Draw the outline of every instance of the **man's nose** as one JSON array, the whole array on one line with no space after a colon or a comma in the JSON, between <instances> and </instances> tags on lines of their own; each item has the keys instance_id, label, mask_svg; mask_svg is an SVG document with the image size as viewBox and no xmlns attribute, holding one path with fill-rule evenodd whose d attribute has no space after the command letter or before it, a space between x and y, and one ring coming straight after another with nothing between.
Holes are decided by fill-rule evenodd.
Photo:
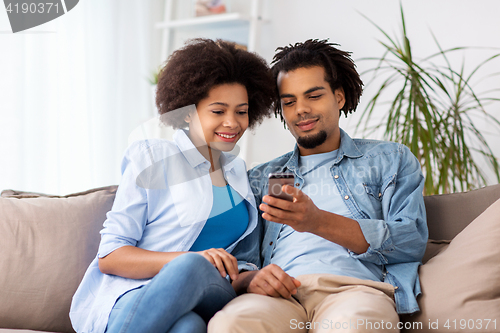
<instances>
[{"instance_id":1,"label":"man's nose","mask_svg":"<svg viewBox=\"0 0 500 333\"><path fill-rule=\"evenodd\" d=\"M306 113L310 113L311 111L311 109L309 105L306 101L302 100L297 100L296 103L296 111L298 115L300 115Z\"/></svg>"}]
</instances>

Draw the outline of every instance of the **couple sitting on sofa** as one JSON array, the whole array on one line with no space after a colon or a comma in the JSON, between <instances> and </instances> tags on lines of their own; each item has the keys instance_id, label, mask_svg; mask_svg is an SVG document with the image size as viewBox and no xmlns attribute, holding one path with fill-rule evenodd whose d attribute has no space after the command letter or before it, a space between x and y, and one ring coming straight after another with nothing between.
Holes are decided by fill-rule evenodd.
<instances>
[{"instance_id":1,"label":"couple sitting on sofa","mask_svg":"<svg viewBox=\"0 0 500 333\"><path fill-rule=\"evenodd\" d=\"M406 147L396 143L353 139L339 128L339 117L355 110L362 92L362 82L349 55L326 41L310 40L278 49L270 70L264 60L227 42L198 39L190 42L171 56L160 74L156 100L163 121L177 129L172 142L158 139L137 141L128 148L122 163L122 178L112 210L107 215L97 256L88 269L73 299L70 316L76 332L206 332L223 332L284 332L369 331L368 321L382 330L398 330L399 314L417 312L416 296L421 292L417 270L426 247L427 229L422 191L424 180L418 161ZM247 128L255 126L269 115L273 102L275 111L298 142L293 151L247 172L244 162L230 153ZM288 172L294 175L294 186L284 185L282 190L294 198L290 201L268 195L268 175L272 172Z\"/></svg>"}]
</instances>

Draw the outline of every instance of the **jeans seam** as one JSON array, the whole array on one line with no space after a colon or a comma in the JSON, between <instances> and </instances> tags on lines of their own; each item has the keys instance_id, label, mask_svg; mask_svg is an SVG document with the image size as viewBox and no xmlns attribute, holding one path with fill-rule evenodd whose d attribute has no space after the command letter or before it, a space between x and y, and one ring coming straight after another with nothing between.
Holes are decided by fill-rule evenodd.
<instances>
[{"instance_id":1,"label":"jeans seam","mask_svg":"<svg viewBox=\"0 0 500 333\"><path fill-rule=\"evenodd\" d=\"M120 333L126 333L130 325L131 319L135 314L137 310L139 303L142 299L150 284L149 284L145 286L144 286L142 291L135 301L133 306L123 324L121 330L120 328Z\"/></svg>"}]
</instances>

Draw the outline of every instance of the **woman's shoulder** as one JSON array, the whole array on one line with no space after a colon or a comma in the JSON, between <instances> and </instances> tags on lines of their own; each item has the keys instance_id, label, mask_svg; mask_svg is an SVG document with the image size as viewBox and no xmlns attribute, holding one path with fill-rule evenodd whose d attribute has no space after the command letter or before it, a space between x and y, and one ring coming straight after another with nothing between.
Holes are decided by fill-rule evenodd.
<instances>
[{"instance_id":1,"label":"woman's shoulder","mask_svg":"<svg viewBox=\"0 0 500 333\"><path fill-rule=\"evenodd\" d=\"M175 142L162 139L147 139L143 140L138 140L131 143L127 148L125 152L122 164L122 171L126 165L135 165L135 168L142 170L152 165L169 157L170 156L178 154L180 151Z\"/></svg>"},{"instance_id":2,"label":"woman's shoulder","mask_svg":"<svg viewBox=\"0 0 500 333\"><path fill-rule=\"evenodd\" d=\"M176 153L180 150L179 149L175 142L169 140L163 139L146 139L142 140L138 140L131 143L126 150L125 155L131 156L135 156L152 155L150 154L159 155L166 155L162 157L166 157Z\"/></svg>"}]
</instances>

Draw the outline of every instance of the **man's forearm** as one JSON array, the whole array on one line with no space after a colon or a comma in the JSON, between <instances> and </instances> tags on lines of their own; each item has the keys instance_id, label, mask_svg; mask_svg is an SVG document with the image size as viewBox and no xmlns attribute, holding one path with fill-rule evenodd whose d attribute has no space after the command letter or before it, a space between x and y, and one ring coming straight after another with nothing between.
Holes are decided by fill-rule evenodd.
<instances>
[{"instance_id":1,"label":"man's forearm","mask_svg":"<svg viewBox=\"0 0 500 333\"><path fill-rule=\"evenodd\" d=\"M314 223L314 227L310 232L344 247L358 254L361 254L367 251L369 244L366 240L357 221L340 215L321 210L319 216L319 220Z\"/></svg>"}]
</instances>

